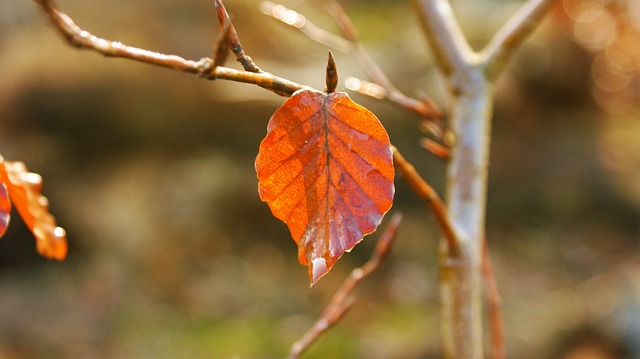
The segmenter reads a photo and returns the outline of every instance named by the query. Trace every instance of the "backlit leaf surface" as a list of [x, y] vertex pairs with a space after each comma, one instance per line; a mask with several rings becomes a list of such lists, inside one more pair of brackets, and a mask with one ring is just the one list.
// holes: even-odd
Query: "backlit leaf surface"
[[255, 164], [259, 181], [259, 197], [267, 203], [275, 216], [285, 222], [298, 246], [298, 255], [300, 263], [309, 267], [309, 274], [312, 285], [329, 270], [345, 251], [349, 251], [366, 235], [373, 232], [381, 222], [384, 214], [391, 208], [394, 192], [394, 171], [389, 137], [379, 121], [374, 114], [351, 100], [347, 94], [337, 92], [327, 93], [311, 90], [301, 90], [295, 93], [274, 114], [269, 121], [267, 135], [261, 144]]
[[[42, 182], [42, 177], [35, 173], [29, 172], [23, 162], [4, 161], [0, 156], [0, 181], [6, 189], [10, 199], [27, 226], [36, 238], [36, 247], [39, 253], [46, 257], [61, 260], [65, 258], [67, 251], [66, 233], [63, 228], [57, 226], [54, 218], [48, 211], [48, 200], [41, 194]], [[2, 207], [3, 201], [2, 193], [0, 189], [0, 221], [3, 212]]]

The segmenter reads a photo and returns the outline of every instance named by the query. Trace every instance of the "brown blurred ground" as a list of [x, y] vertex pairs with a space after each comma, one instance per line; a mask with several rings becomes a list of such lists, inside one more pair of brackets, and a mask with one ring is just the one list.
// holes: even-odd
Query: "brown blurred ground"
[[[63, 263], [50, 262], [36, 255], [33, 240], [16, 214], [0, 246], [0, 358], [278, 358], [310, 325], [349, 270], [365, 261], [378, 235], [374, 234], [344, 258], [314, 289], [307, 289], [306, 269], [297, 264], [296, 249], [286, 229], [258, 199], [253, 162], [269, 116], [284, 99], [256, 87], [222, 81], [206, 82], [193, 76], [76, 50], [64, 44], [29, 1], [0, 2], [0, 153], [8, 160], [21, 160], [45, 178], [44, 191], [59, 222], [70, 235], [70, 255]], [[640, 355], [640, 113], [637, 91], [614, 97], [617, 82], [598, 82], [592, 65], [603, 50], [580, 41], [581, 28], [570, 21], [572, 2], [565, 1], [520, 52], [498, 86], [490, 176], [487, 234], [503, 299], [509, 357], [517, 358], [623, 358], [628, 351]], [[440, 358], [437, 303], [436, 230], [430, 215], [399, 179], [394, 209], [406, 213], [396, 248], [388, 263], [358, 290], [359, 305], [309, 353], [309, 358]], [[60, 5], [79, 25], [97, 35], [135, 46], [196, 59], [209, 55], [217, 31], [211, 4], [206, 1], [64, 1]], [[346, 3], [369, 51], [399, 88], [411, 95], [422, 88], [443, 105], [442, 84], [432, 68], [412, 10], [406, 1], [350, 1]], [[321, 89], [327, 49], [261, 15], [257, 0], [227, 1], [245, 48], [263, 69]], [[444, 165], [420, 148], [417, 119], [393, 106], [354, 95], [354, 99], [373, 110], [387, 127], [393, 141], [436, 187], [442, 190]], [[480, 47], [517, 7], [513, 2], [460, 2], [454, 6], [472, 43]], [[318, 24], [334, 29], [330, 19], [313, 2], [289, 2]], [[341, 77], [365, 75], [347, 55], [336, 56]], [[582, 17], [577, 22], [589, 30], [595, 20]]]

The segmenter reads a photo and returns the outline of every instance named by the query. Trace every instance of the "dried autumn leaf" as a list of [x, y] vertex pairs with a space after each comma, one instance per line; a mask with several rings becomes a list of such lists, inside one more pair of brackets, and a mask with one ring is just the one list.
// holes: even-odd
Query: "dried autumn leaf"
[[267, 203], [275, 216], [285, 222], [298, 246], [298, 255], [300, 263], [309, 267], [309, 274], [312, 285], [329, 270], [345, 251], [349, 251], [366, 235], [373, 232], [381, 222], [384, 214], [391, 208], [394, 192], [394, 172], [390, 142], [387, 133], [374, 114], [351, 100], [347, 94], [338, 92], [324, 93], [313, 90], [299, 90], [280, 107], [270, 119], [267, 135], [261, 144], [255, 165], [259, 181], [259, 197]]
[[[54, 217], [48, 212], [48, 200], [41, 194], [42, 182], [41, 176], [35, 173], [29, 172], [23, 162], [4, 161], [0, 156], [0, 180], [6, 188], [10, 199], [27, 226], [36, 238], [36, 247], [39, 253], [46, 257], [61, 260], [65, 258], [67, 251], [66, 233], [63, 228], [57, 226]], [[0, 197], [0, 209], [2, 202]]]

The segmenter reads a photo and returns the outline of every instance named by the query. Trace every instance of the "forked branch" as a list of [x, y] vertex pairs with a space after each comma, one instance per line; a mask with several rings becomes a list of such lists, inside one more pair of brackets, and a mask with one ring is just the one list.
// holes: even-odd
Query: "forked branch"
[[556, 0], [528, 0], [493, 37], [480, 54], [472, 50], [454, 17], [449, 2], [445, 0], [413, 0], [432, 50], [444, 74], [451, 80], [455, 80], [454, 74], [465, 73], [473, 67], [479, 65], [485, 68], [484, 78], [492, 81], [503, 70], [504, 66], [515, 51], [539, 24], [544, 16]]
[[69, 44], [79, 48], [90, 49], [109, 57], [119, 57], [185, 72], [197, 74], [201, 77], [212, 80], [219, 79], [255, 84], [283, 96], [289, 96], [296, 91], [307, 87], [283, 78], [264, 72], [239, 71], [231, 68], [220, 66], [214, 66], [214, 60], [206, 57], [197, 61], [185, 59], [176, 55], [168, 55], [125, 45], [120, 42], [107, 40], [97, 37], [82, 29], [67, 15], [57, 9], [52, 0], [36, 0], [57, 30]]
[[[35, 0], [49, 18], [56, 29], [70, 45], [83, 49], [89, 49], [106, 56], [123, 58], [180, 71], [196, 74], [203, 78], [212, 79], [220, 79], [255, 84], [283, 96], [289, 96], [296, 91], [307, 87], [249, 66], [253, 64], [240, 48], [237, 36], [223, 7], [217, 7], [222, 29], [214, 50], [214, 59], [207, 57], [197, 61], [185, 59], [175, 55], [167, 55], [134, 47], [97, 37], [77, 26], [71, 18], [57, 9], [52, 0]], [[349, 296], [354, 286], [376, 268], [388, 252], [400, 220], [399, 216], [395, 216], [379, 243], [372, 259], [361, 268], [354, 271], [338, 292], [318, 322], [292, 349], [293, 359], [303, 351], [325, 331], [338, 321], [350, 307], [351, 303]], [[395, 167], [401, 172], [409, 185], [433, 212], [449, 245], [450, 254], [454, 255], [460, 252], [460, 243], [443, 203], [435, 191], [418, 175], [413, 166], [404, 159], [398, 151], [394, 150]], [[397, 96], [390, 98], [419, 114], [425, 119], [434, 116], [436, 110], [430, 105], [430, 101], [420, 101], [406, 97], [394, 88], [382, 73], [375, 70], [372, 77], [383, 85], [388, 92]], [[327, 37], [333, 39], [341, 39], [355, 54], [359, 54], [361, 62], [366, 65], [370, 59], [362, 47], [357, 44], [355, 31], [347, 20], [334, 7], [334, 14], [348, 40], [337, 37]], [[240, 71], [223, 66], [230, 48], [245, 66], [245, 71]]]
[[469, 65], [473, 62], [474, 54], [454, 16], [450, 5], [447, 0], [412, 0], [416, 8], [426, 36], [437, 63], [446, 77], [451, 77], [456, 73], [463, 73], [468, 71]]
[[396, 237], [397, 233], [402, 217], [401, 213], [395, 213], [379, 240], [370, 259], [362, 266], [353, 270], [334, 295], [320, 317], [308, 331], [303, 335], [301, 339], [294, 343], [289, 354], [288, 359], [294, 359], [298, 358], [319, 338], [329, 329], [335, 325], [345, 315], [355, 302], [354, 298], [350, 296], [357, 284], [367, 277], [380, 266], [380, 265], [389, 254]]
[[539, 24], [556, 0], [530, 0], [524, 4], [496, 34], [481, 52], [482, 61], [486, 70], [486, 74], [489, 78], [493, 78], [499, 74], [515, 51]]
[[[283, 96], [289, 96], [296, 91], [307, 87], [283, 78], [264, 72], [257, 72], [241, 71], [221, 66], [228, 51], [224, 50], [233, 42], [234, 35], [237, 39], [237, 34], [233, 35], [228, 17], [223, 17], [221, 34], [216, 42], [216, 48], [214, 52], [215, 60], [206, 57], [198, 61], [188, 60], [176, 55], [167, 55], [126, 45], [122, 43], [99, 38], [77, 26], [71, 18], [56, 8], [52, 0], [36, 0], [57, 30], [69, 44], [82, 49], [90, 49], [109, 57], [115, 57], [124, 58], [180, 71], [197, 74], [201, 77], [209, 79], [223, 79], [239, 82], [255, 84]], [[412, 173], [408, 168], [414, 168], [397, 153], [393, 156], [400, 156], [401, 160], [396, 160], [396, 164], [402, 172]], [[441, 219], [447, 238], [455, 238], [453, 231], [446, 219]], [[437, 211], [436, 217], [441, 218], [445, 213], [444, 209]], [[441, 209], [443, 203], [439, 199], [433, 207]], [[420, 185], [414, 188], [420, 196], [423, 190]]]
[[229, 44], [232, 51], [236, 56], [238, 62], [240, 62], [245, 70], [246, 71], [258, 73], [263, 72], [244, 51], [242, 47], [237, 33], [231, 21], [228, 13], [222, 1], [220, 0], [215, 0], [214, 2], [219, 23], [222, 29], [228, 26]]
[[223, 66], [225, 64], [230, 51], [232, 39], [231, 24], [230, 21], [223, 24], [216, 40], [213, 53], [214, 57], [212, 67], [213, 67], [212, 71], [219, 66]]
[[[455, 224], [456, 234], [463, 239], [463, 255], [458, 255], [457, 261], [450, 260], [457, 254], [452, 251], [441, 251], [441, 274], [440, 289], [443, 349], [445, 358], [468, 358], [479, 359], [483, 357], [482, 285], [481, 266], [488, 263], [482, 256], [485, 227], [486, 199], [495, 79], [513, 52], [539, 22], [552, 0], [530, 0], [507, 25], [499, 31], [483, 53], [473, 51], [454, 16], [448, 0], [413, 0], [433, 54], [448, 86], [451, 110], [451, 116], [448, 124], [455, 138], [447, 172], [447, 200], [448, 218]], [[499, 302], [492, 289], [489, 305], [490, 319], [494, 352], [494, 357], [499, 358], [502, 345], [502, 328], [499, 319]], [[450, 239], [446, 237], [448, 246], [451, 247]]]

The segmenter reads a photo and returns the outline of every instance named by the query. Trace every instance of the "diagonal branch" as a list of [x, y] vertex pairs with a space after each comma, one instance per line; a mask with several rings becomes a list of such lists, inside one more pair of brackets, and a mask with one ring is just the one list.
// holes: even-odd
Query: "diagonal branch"
[[[180, 71], [197, 74], [202, 78], [211, 79], [223, 79], [238, 82], [254, 84], [274, 92], [282, 96], [290, 96], [296, 91], [302, 89], [309, 89], [311, 88], [265, 72], [257, 73], [237, 70], [217, 65], [224, 62], [225, 53], [224, 48], [229, 42], [230, 25], [223, 24], [221, 37], [216, 41], [215, 52], [216, 60], [207, 57], [198, 61], [188, 60], [176, 55], [167, 55], [126, 45], [121, 43], [100, 38], [82, 29], [67, 15], [56, 8], [52, 0], [35, 0], [41, 7], [43, 11], [49, 18], [55, 28], [69, 44], [81, 49], [90, 49], [106, 56], [123, 58]], [[402, 163], [414, 168], [403, 159]]]
[[455, 73], [464, 73], [468, 71], [469, 66], [473, 61], [475, 54], [469, 45], [453, 14], [450, 4], [447, 0], [412, 0], [417, 11], [432, 51], [434, 53], [436, 61], [441, 68], [445, 77], [449, 77]]
[[288, 359], [294, 359], [298, 358], [321, 336], [341, 319], [353, 305], [356, 301], [350, 295], [353, 291], [356, 285], [377, 269], [382, 262], [389, 254], [397, 233], [402, 217], [401, 213], [395, 213], [379, 240], [373, 253], [370, 259], [362, 266], [353, 270], [332, 298], [320, 317], [308, 331], [303, 335], [301, 339], [294, 343], [289, 354]]
[[352, 43], [341, 37], [327, 31], [319, 27], [310, 21], [303, 15], [291, 10], [280, 4], [275, 4], [269, 1], [262, 2], [261, 10], [264, 14], [295, 28], [312, 40], [319, 43], [335, 49], [341, 52], [347, 53], [351, 52]]
[[[281, 5], [265, 1], [262, 6], [263, 13], [295, 28], [312, 40], [342, 52], [352, 54], [360, 64], [372, 81], [384, 89], [384, 96], [421, 117], [431, 121], [440, 119], [441, 114], [433, 102], [428, 99], [415, 99], [405, 95], [394, 86], [377, 64], [373, 60], [357, 38], [357, 33], [353, 24], [340, 5], [334, 1], [327, 1], [327, 9], [333, 17], [344, 36], [344, 38], [331, 33], [317, 26], [302, 15]], [[369, 95], [364, 91], [363, 94]]]
[[493, 37], [481, 52], [481, 61], [485, 64], [486, 70], [486, 76], [490, 79], [497, 77], [504, 67], [515, 51], [524, 41], [538, 25], [556, 0], [528, 0]]
[[103, 39], [95, 36], [77, 26], [69, 16], [57, 9], [51, 0], [36, 0], [57, 30], [68, 43], [78, 48], [90, 49], [109, 57], [116, 57], [125, 58], [145, 63], [190, 73], [197, 74], [201, 77], [212, 80], [219, 79], [255, 84], [282, 96], [289, 96], [297, 90], [309, 87], [276, 76], [266, 72], [257, 73], [237, 70], [220, 66], [214, 66], [214, 61], [210, 58], [204, 58], [198, 61], [188, 60], [176, 55], [167, 55], [126, 45], [119, 42]]
[[409, 186], [427, 206], [431, 209], [442, 231], [450, 251], [452, 257], [458, 257], [461, 253], [461, 244], [451, 221], [448, 215], [445, 205], [437, 193], [417, 172], [412, 164], [407, 161], [397, 149], [393, 146], [393, 152], [394, 166], [398, 169]]
[[228, 56], [231, 45], [231, 34], [231, 22], [228, 22], [223, 25], [214, 45], [214, 51], [213, 53], [214, 57], [212, 65], [214, 69], [219, 66], [223, 66], [225, 63]]
[[237, 61], [241, 63], [245, 71], [259, 73], [263, 71], [253, 62], [250, 56], [246, 55], [240, 43], [238, 35], [231, 21], [228, 13], [222, 1], [223, 0], [214, 0], [214, 2], [218, 19], [221, 29], [225, 29], [223, 28], [228, 25], [229, 31], [230, 48], [236, 56]]

